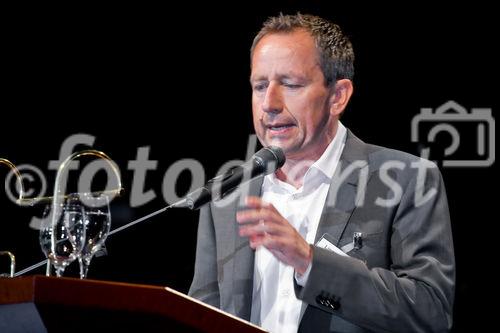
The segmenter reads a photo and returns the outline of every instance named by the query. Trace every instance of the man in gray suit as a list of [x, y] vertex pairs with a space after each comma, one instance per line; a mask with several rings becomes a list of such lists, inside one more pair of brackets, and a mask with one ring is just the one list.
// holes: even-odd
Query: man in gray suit
[[272, 332], [438, 332], [450, 330], [452, 322], [455, 273], [453, 247], [446, 196], [439, 170], [432, 163], [405, 153], [363, 143], [338, 121], [353, 92], [352, 80], [354, 55], [351, 44], [337, 25], [315, 16], [298, 15], [269, 18], [255, 39], [251, 51], [251, 74], [253, 118], [256, 133], [263, 146], [274, 145], [282, 148], [286, 156], [286, 164], [275, 173], [254, 180], [220, 201], [209, 204], [201, 210], [194, 277], [189, 294], [207, 303], [255, 323]]

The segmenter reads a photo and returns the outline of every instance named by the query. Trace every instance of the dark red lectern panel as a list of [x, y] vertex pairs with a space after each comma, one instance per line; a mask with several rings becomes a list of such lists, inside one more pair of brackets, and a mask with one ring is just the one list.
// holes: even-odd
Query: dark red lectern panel
[[169, 288], [163, 287], [110, 282], [38, 276], [15, 278], [0, 278], [0, 332], [136, 332], [264, 332], [255, 326], [200, 302]]

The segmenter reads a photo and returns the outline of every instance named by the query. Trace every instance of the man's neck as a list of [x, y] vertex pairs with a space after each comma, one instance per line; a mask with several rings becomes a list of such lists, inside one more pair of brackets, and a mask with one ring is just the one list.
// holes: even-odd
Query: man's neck
[[275, 173], [276, 177], [280, 180], [289, 184], [296, 188], [300, 188], [303, 184], [303, 180], [306, 173], [309, 168], [315, 161], [307, 160], [287, 160], [284, 166]]
[[307, 171], [323, 154], [329, 145], [334, 139], [338, 129], [338, 121], [329, 135], [326, 135], [319, 145], [317, 145], [316, 149], [309, 151], [309, 153], [298, 155], [287, 156], [285, 164], [275, 174], [278, 179], [291, 185], [297, 188], [302, 188], [304, 177]]

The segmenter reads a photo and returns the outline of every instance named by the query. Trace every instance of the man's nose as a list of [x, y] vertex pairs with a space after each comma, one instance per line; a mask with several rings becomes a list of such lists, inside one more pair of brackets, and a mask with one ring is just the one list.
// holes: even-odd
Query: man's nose
[[283, 109], [283, 101], [281, 91], [279, 85], [274, 83], [270, 83], [267, 89], [262, 106], [263, 112], [274, 113], [280, 113]]

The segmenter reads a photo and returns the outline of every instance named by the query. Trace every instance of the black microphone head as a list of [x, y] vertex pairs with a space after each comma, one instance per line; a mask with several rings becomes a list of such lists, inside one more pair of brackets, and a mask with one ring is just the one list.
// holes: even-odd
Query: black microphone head
[[269, 146], [263, 148], [254, 154], [253, 158], [256, 163], [261, 171], [269, 174], [275, 171], [283, 166], [286, 160], [285, 155], [282, 149], [276, 146]]

